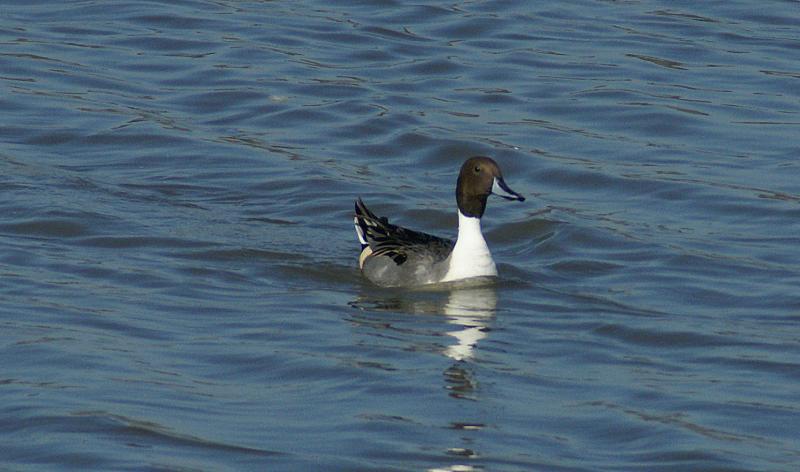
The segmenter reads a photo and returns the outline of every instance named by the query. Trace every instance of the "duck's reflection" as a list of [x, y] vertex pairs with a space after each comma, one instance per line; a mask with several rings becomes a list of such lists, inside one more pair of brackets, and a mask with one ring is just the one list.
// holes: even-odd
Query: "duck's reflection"
[[[476, 358], [478, 345], [489, 336], [491, 324], [496, 313], [497, 293], [495, 285], [449, 287], [445, 290], [420, 292], [374, 291], [364, 294], [350, 304], [359, 310], [351, 320], [379, 337], [384, 348], [398, 342], [406, 349], [423, 352], [439, 352], [451, 360], [444, 372], [444, 387], [450, 397], [458, 401], [469, 400], [480, 401], [476, 372], [471, 362]], [[479, 470], [468, 463], [480, 454], [474, 450], [474, 435], [484, 428], [484, 423], [463, 418], [449, 424], [448, 428], [458, 431], [458, 446], [443, 447], [444, 453], [456, 462], [451, 465], [445, 465], [428, 470], [439, 472], [447, 472]], [[465, 409], [463, 414], [471, 417], [472, 409]], [[408, 315], [432, 315], [428, 316], [412, 316]]]
[[488, 322], [494, 317], [497, 301], [496, 289], [492, 287], [452, 290], [447, 301], [443, 308], [443, 313], [447, 316], [450, 323], [457, 325], [460, 328], [446, 333], [456, 339], [457, 344], [449, 346], [443, 351], [445, 355], [457, 361], [467, 360], [473, 358], [475, 348], [479, 341], [487, 337], [489, 332]]
[[[480, 341], [486, 338], [490, 331], [489, 325], [495, 314], [497, 301], [496, 287], [492, 285], [476, 286], [450, 286], [450, 290], [399, 293], [386, 291], [385, 296], [363, 295], [349, 305], [360, 309], [364, 315], [359, 324], [374, 325], [369, 312], [386, 312], [402, 314], [424, 314], [444, 316], [447, 323], [454, 325], [455, 329], [438, 332], [453, 337], [456, 341], [440, 349], [442, 354], [458, 362], [471, 360], [475, 355], [475, 349]], [[389, 324], [379, 323], [388, 329], [395, 328], [413, 332], [427, 331], [427, 323], [414, 327], [411, 320], [407, 323], [395, 320]], [[455, 365], [450, 370], [457, 369], [459, 365]]]

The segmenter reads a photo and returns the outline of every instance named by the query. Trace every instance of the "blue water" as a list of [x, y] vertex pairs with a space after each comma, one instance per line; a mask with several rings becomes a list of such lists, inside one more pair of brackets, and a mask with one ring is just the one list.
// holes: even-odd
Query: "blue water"
[[[800, 468], [800, 65], [799, 2], [577, 1], [411, 2], [389, 1], [87, 1], [4, 1], [0, 8], [0, 464], [3, 470], [210, 470], [654, 471], [659, 470], [794, 471]], [[381, 290], [370, 285], [358, 273], [351, 209], [356, 195], [391, 221], [452, 238], [457, 222], [452, 188], [462, 160], [478, 153], [498, 160], [510, 187], [530, 198], [522, 204], [490, 199], [483, 227], [501, 275], [495, 286], [447, 292]]]

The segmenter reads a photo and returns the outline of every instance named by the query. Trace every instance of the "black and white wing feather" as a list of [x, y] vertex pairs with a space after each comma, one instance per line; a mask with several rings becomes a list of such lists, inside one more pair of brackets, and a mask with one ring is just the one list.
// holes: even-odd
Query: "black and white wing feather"
[[391, 224], [386, 217], [376, 217], [364, 204], [360, 197], [355, 203], [355, 212], [354, 223], [359, 240], [362, 246], [362, 250], [368, 246], [372, 250], [370, 257], [379, 256], [388, 256], [399, 266], [405, 263], [412, 254], [424, 254], [428, 257], [432, 257], [435, 262], [439, 262], [447, 258], [454, 246], [453, 241]]

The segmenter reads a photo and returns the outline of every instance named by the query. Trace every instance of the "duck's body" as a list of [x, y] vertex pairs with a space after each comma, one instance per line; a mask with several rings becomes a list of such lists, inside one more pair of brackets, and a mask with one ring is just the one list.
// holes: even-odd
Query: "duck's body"
[[390, 224], [387, 219], [375, 216], [359, 198], [356, 202], [354, 224], [362, 249], [359, 259], [359, 265], [364, 275], [375, 284], [382, 286], [398, 286], [405, 287], [457, 281], [480, 277], [497, 277], [496, 266], [481, 231], [480, 219], [484, 213], [487, 196], [493, 192], [507, 199], [524, 201], [524, 197], [511, 190], [504, 182], [498, 166], [492, 159], [485, 157], [473, 157], [464, 162], [459, 175], [456, 191], [459, 213], [459, 226], [457, 240], [453, 241]]

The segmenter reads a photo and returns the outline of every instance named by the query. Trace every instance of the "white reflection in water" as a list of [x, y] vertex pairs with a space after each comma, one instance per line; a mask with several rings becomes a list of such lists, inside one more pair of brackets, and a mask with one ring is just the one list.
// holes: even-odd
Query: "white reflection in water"
[[444, 350], [444, 354], [457, 361], [470, 360], [474, 354], [474, 349], [478, 342], [488, 336], [488, 323], [495, 314], [497, 299], [495, 287], [490, 287], [456, 290], [450, 292], [448, 300], [443, 308], [443, 312], [448, 318], [449, 322], [458, 325], [460, 329], [447, 332], [447, 334], [456, 338], [457, 344], [449, 346]]
[[477, 470], [480, 470], [468, 465], [454, 465], [449, 467], [428, 469], [428, 472], [469, 472]]

